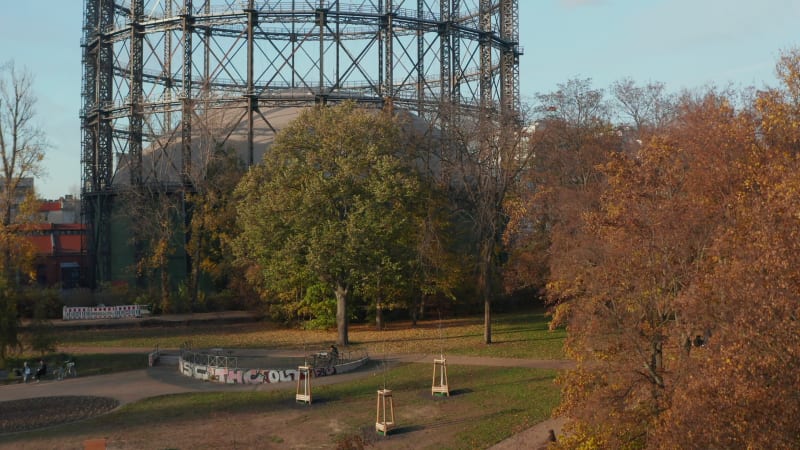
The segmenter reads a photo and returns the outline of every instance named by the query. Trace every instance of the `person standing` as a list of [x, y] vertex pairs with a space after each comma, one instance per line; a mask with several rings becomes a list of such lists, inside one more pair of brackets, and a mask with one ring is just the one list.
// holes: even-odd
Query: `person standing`
[[330, 357], [331, 365], [334, 366], [338, 364], [339, 354], [338, 348], [334, 345], [330, 345]]
[[31, 374], [31, 368], [28, 363], [27, 361], [24, 362], [23, 373], [23, 379], [24, 383], [27, 383], [30, 378]]

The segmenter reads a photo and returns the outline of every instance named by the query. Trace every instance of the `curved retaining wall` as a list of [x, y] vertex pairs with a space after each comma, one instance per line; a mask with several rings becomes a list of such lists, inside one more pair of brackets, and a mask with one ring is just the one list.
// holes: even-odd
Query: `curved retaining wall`
[[[294, 382], [298, 379], [299, 373], [297, 369], [253, 369], [222, 367], [198, 363], [186, 360], [181, 357], [178, 362], [179, 370], [183, 375], [201, 380], [229, 384], [255, 384], [289, 382]], [[327, 376], [351, 371], [365, 364], [370, 359], [366, 356], [361, 359], [329, 367], [312, 368], [313, 377]]]

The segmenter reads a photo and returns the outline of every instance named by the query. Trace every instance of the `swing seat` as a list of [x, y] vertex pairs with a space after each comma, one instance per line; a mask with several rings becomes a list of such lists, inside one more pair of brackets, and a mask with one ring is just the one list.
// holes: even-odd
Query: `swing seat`
[[431, 394], [435, 396], [449, 396], [449, 388], [447, 379], [446, 358], [442, 357], [439, 359], [434, 359], [433, 378], [432, 383]]

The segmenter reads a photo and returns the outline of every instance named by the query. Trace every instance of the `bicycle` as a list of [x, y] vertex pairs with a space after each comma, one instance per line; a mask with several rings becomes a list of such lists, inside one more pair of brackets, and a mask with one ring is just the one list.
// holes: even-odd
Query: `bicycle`
[[55, 374], [58, 381], [62, 380], [68, 377], [77, 377], [77, 372], [76, 365], [74, 361], [65, 361], [63, 365], [57, 369]]

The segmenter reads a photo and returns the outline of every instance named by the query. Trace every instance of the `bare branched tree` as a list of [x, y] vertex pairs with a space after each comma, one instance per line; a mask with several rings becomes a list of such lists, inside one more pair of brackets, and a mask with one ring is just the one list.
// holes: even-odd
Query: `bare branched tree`
[[30, 271], [33, 254], [31, 247], [21, 233], [21, 223], [28, 221], [35, 202], [35, 196], [31, 184], [25, 185], [26, 180], [43, 173], [41, 164], [47, 147], [44, 132], [34, 123], [36, 98], [33, 92], [33, 77], [27, 70], [17, 71], [12, 61], [0, 66], [0, 160], [0, 257], [0, 361], [6, 356], [6, 349], [18, 346], [17, 331], [17, 308], [15, 291], [19, 283], [19, 274]]
[[34, 122], [35, 114], [36, 97], [33, 91], [33, 77], [27, 70], [17, 71], [12, 61], [0, 67], [0, 152], [2, 176], [0, 183], [0, 223], [7, 227], [12, 223], [14, 206], [20, 203], [20, 198], [23, 194], [23, 180], [43, 174], [42, 162], [47, 148], [47, 144], [43, 130]]
[[521, 175], [533, 162], [535, 143], [526, 137], [523, 121], [517, 116], [502, 117], [487, 111], [480, 111], [475, 114], [461, 116], [450, 129], [446, 138], [452, 145], [442, 154], [442, 167], [444, 176], [448, 178], [456, 195], [461, 197], [466, 207], [462, 209], [473, 229], [473, 235], [476, 241], [476, 258], [477, 291], [484, 304], [484, 341], [488, 344], [492, 342], [491, 319], [491, 305], [499, 284], [501, 256], [505, 252], [503, 236], [508, 219], [506, 200]]
[[650, 82], [644, 85], [637, 85], [632, 79], [626, 78], [612, 84], [611, 91], [614, 98], [616, 109], [623, 123], [628, 123], [641, 138], [646, 137], [658, 130], [662, 130], [674, 119], [677, 107], [677, 99], [674, 95], [667, 93], [665, 84], [658, 82]]
[[35, 207], [35, 197], [31, 180], [35, 177], [43, 174], [42, 162], [47, 146], [44, 132], [34, 123], [36, 99], [33, 89], [33, 77], [27, 70], [17, 71], [12, 61], [0, 67], [0, 171], [0, 247], [0, 264], [6, 281], [13, 284], [19, 273], [26, 270], [21, 257], [26, 243], [19, 233], [21, 223], [29, 222], [32, 216], [31, 212]]
[[[140, 184], [120, 185], [120, 199], [125, 205], [119, 212], [121, 218], [126, 218], [132, 228], [132, 241], [137, 250], [135, 269], [141, 285], [149, 279], [158, 278], [160, 303], [163, 310], [182, 310], [193, 307], [199, 297], [199, 281], [202, 275], [209, 275], [212, 280], [224, 278], [226, 254], [220, 249], [228, 228], [233, 222], [232, 206], [228, 200], [244, 169], [234, 149], [228, 147], [225, 142], [237, 125], [235, 112], [214, 108], [214, 96], [204, 96], [196, 101], [191, 111], [192, 135], [191, 161], [182, 161], [181, 145], [172, 132], [162, 138], [155, 139], [146, 151], [144, 164], [146, 175]], [[179, 259], [185, 262], [187, 275], [182, 286], [187, 297], [180, 299], [173, 298], [174, 280], [170, 280], [170, 267], [177, 267]]]

